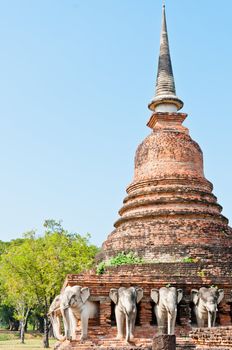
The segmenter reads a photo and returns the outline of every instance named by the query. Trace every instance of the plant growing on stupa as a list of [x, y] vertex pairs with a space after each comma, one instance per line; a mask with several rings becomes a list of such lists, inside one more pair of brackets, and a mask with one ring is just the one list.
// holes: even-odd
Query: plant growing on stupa
[[211, 285], [210, 288], [217, 289], [218, 289], [218, 286], [216, 285]]
[[198, 259], [196, 258], [188, 257], [184, 257], [182, 260], [182, 262], [187, 263], [194, 263], [198, 262]]
[[144, 263], [144, 259], [137, 256], [135, 253], [131, 252], [125, 253], [124, 251], [119, 253], [114, 257], [113, 257], [107, 261], [103, 261], [98, 264], [96, 269], [96, 273], [99, 275], [104, 274], [105, 271], [107, 267], [114, 267], [123, 265], [127, 265], [140, 264]]
[[200, 270], [202, 271], [199, 271], [198, 270], [197, 275], [202, 278], [206, 276], [204, 275], [206, 275], [204, 270]]

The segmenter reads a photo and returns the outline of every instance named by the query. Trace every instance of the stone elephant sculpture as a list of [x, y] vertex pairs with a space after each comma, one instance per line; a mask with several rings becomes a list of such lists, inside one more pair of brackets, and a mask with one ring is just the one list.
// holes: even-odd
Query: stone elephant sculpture
[[[52, 304], [56, 304], [63, 318], [64, 328], [64, 337], [61, 333], [60, 321], [58, 321], [59, 314], [50, 313], [51, 320], [53, 325], [54, 334], [57, 339], [61, 341], [66, 339], [69, 340], [76, 340], [76, 335], [77, 321], [81, 319], [81, 336], [80, 340], [82, 341], [86, 339], [88, 334], [88, 322], [89, 318], [94, 318], [98, 316], [98, 311], [97, 304], [88, 300], [90, 296], [90, 291], [88, 287], [83, 288], [80, 286], [74, 286], [72, 287], [68, 286], [60, 296], [56, 297]], [[57, 302], [54, 301], [57, 299]]]
[[128, 288], [122, 287], [118, 289], [111, 289], [109, 295], [111, 299], [115, 304], [115, 313], [117, 328], [117, 338], [121, 340], [124, 336], [124, 324], [126, 319], [126, 341], [129, 342], [133, 339], [134, 335], [133, 334], [134, 331], [137, 312], [137, 305], [141, 300], [143, 296], [143, 289], [141, 288], [132, 287]]
[[173, 335], [175, 331], [175, 327], [177, 311], [177, 306], [183, 297], [183, 293], [182, 289], [177, 289], [174, 287], [163, 287], [159, 289], [151, 289], [151, 297], [155, 304], [155, 312], [159, 329], [161, 333]]
[[224, 296], [224, 290], [213, 287], [208, 288], [204, 287], [203, 287], [198, 290], [194, 289], [192, 289], [191, 294], [191, 298], [194, 304], [194, 310], [196, 317], [198, 327], [204, 327], [206, 323], [207, 324], [209, 328], [214, 327], [215, 325], [216, 317], [218, 309], [218, 305], [222, 300]]
[[65, 338], [61, 333], [61, 313], [60, 309], [61, 295], [59, 295], [55, 297], [51, 305], [50, 306], [48, 314], [49, 318], [50, 318], [54, 337], [60, 341], [64, 341], [65, 339]]

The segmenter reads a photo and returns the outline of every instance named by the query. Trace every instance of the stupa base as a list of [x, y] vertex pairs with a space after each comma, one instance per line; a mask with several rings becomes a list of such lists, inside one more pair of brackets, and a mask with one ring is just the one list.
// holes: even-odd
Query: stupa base
[[[225, 294], [224, 300], [220, 303], [216, 322], [218, 328], [212, 328], [212, 333], [215, 340], [211, 349], [216, 350], [224, 350], [216, 339], [226, 339], [225, 345], [230, 341], [232, 350], [232, 342], [229, 338], [229, 333], [232, 340], [232, 330], [231, 324], [232, 304], [231, 296], [232, 282], [230, 275], [231, 268], [230, 264], [220, 263], [210, 265], [201, 263], [173, 262], [175, 263], [155, 263], [136, 265], [125, 265], [118, 267], [107, 268], [104, 274], [98, 276], [95, 271], [90, 271], [77, 275], [68, 275], [64, 284], [63, 289], [67, 286], [79, 285], [83, 287], [89, 287], [91, 293], [90, 300], [96, 302], [99, 310], [97, 318], [89, 320], [88, 335], [88, 340], [82, 344], [78, 340], [70, 342], [57, 343], [55, 349], [58, 350], [98, 349], [107, 350], [127, 350], [131, 349], [144, 350], [159, 350], [155, 347], [153, 338], [160, 334], [156, 321], [154, 310], [154, 304], [150, 296], [151, 289], [169, 285], [182, 288], [184, 292], [184, 296], [178, 306], [175, 333], [177, 337], [177, 350], [190, 350], [194, 349], [201, 350], [201, 345], [204, 338], [204, 333], [209, 339], [208, 344], [210, 344], [210, 337], [211, 331], [206, 328], [200, 331], [195, 330], [196, 325], [193, 314], [193, 304], [191, 300], [191, 289], [198, 289], [204, 286], [209, 287], [213, 285], [223, 289]], [[109, 296], [109, 292], [111, 288], [119, 288], [122, 286], [128, 287], [134, 286], [143, 288], [144, 295], [141, 301], [138, 305], [136, 324], [133, 343], [129, 344], [124, 340], [116, 340], [117, 330], [114, 311], [115, 306]], [[76, 332], [76, 339], [80, 339], [80, 327]], [[192, 341], [190, 336], [194, 337]]]
[[[150, 339], [138, 338], [135, 339], [134, 343], [127, 344], [125, 341], [119, 341], [114, 338], [100, 339], [96, 339], [92, 341], [90, 339], [84, 343], [80, 343], [76, 341], [66, 342], [56, 344], [54, 350], [95, 350], [99, 349], [104, 350], [193, 350], [197, 349], [191, 338], [187, 337], [179, 337], [164, 335], [162, 336], [156, 336]], [[218, 350], [223, 350], [219, 348]]]

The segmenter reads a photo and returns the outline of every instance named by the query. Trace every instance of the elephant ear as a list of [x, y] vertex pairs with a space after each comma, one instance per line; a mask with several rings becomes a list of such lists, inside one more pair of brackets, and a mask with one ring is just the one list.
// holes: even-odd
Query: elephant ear
[[219, 296], [217, 302], [218, 305], [222, 300], [224, 297], [224, 290], [222, 289], [218, 289], [218, 292]]
[[195, 289], [192, 289], [191, 292], [191, 299], [195, 305], [197, 305], [199, 300], [199, 291]]
[[181, 289], [177, 289], [177, 304], [179, 304], [183, 297], [183, 290]]
[[90, 291], [88, 287], [84, 287], [83, 289], [82, 287], [80, 294], [82, 302], [85, 303], [90, 296]]
[[158, 304], [159, 300], [159, 290], [157, 289], [152, 289], [151, 292], [151, 297], [153, 301], [157, 304]]
[[61, 301], [60, 305], [62, 309], [67, 309], [69, 307], [70, 297], [70, 288], [67, 287], [64, 292], [62, 296], [61, 297]]
[[60, 304], [60, 295], [58, 295], [58, 297], [57, 295], [51, 304], [49, 308], [49, 314], [53, 312], [58, 308], [59, 308]]
[[136, 288], [136, 302], [139, 303], [143, 297], [143, 289], [141, 288]]
[[118, 300], [118, 290], [114, 288], [112, 288], [111, 290], [110, 288], [109, 296], [112, 301], [116, 304], [117, 304]]

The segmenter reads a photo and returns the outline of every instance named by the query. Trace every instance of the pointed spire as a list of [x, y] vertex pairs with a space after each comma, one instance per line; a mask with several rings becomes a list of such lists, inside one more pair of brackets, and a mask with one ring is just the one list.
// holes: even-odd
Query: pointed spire
[[163, 0], [162, 23], [160, 42], [160, 51], [158, 69], [156, 84], [156, 91], [155, 96], [149, 105], [149, 109], [153, 111], [160, 112], [175, 112], [183, 107], [183, 103], [176, 95], [175, 85], [170, 54], [168, 36], [166, 18], [165, 8], [165, 4]]

